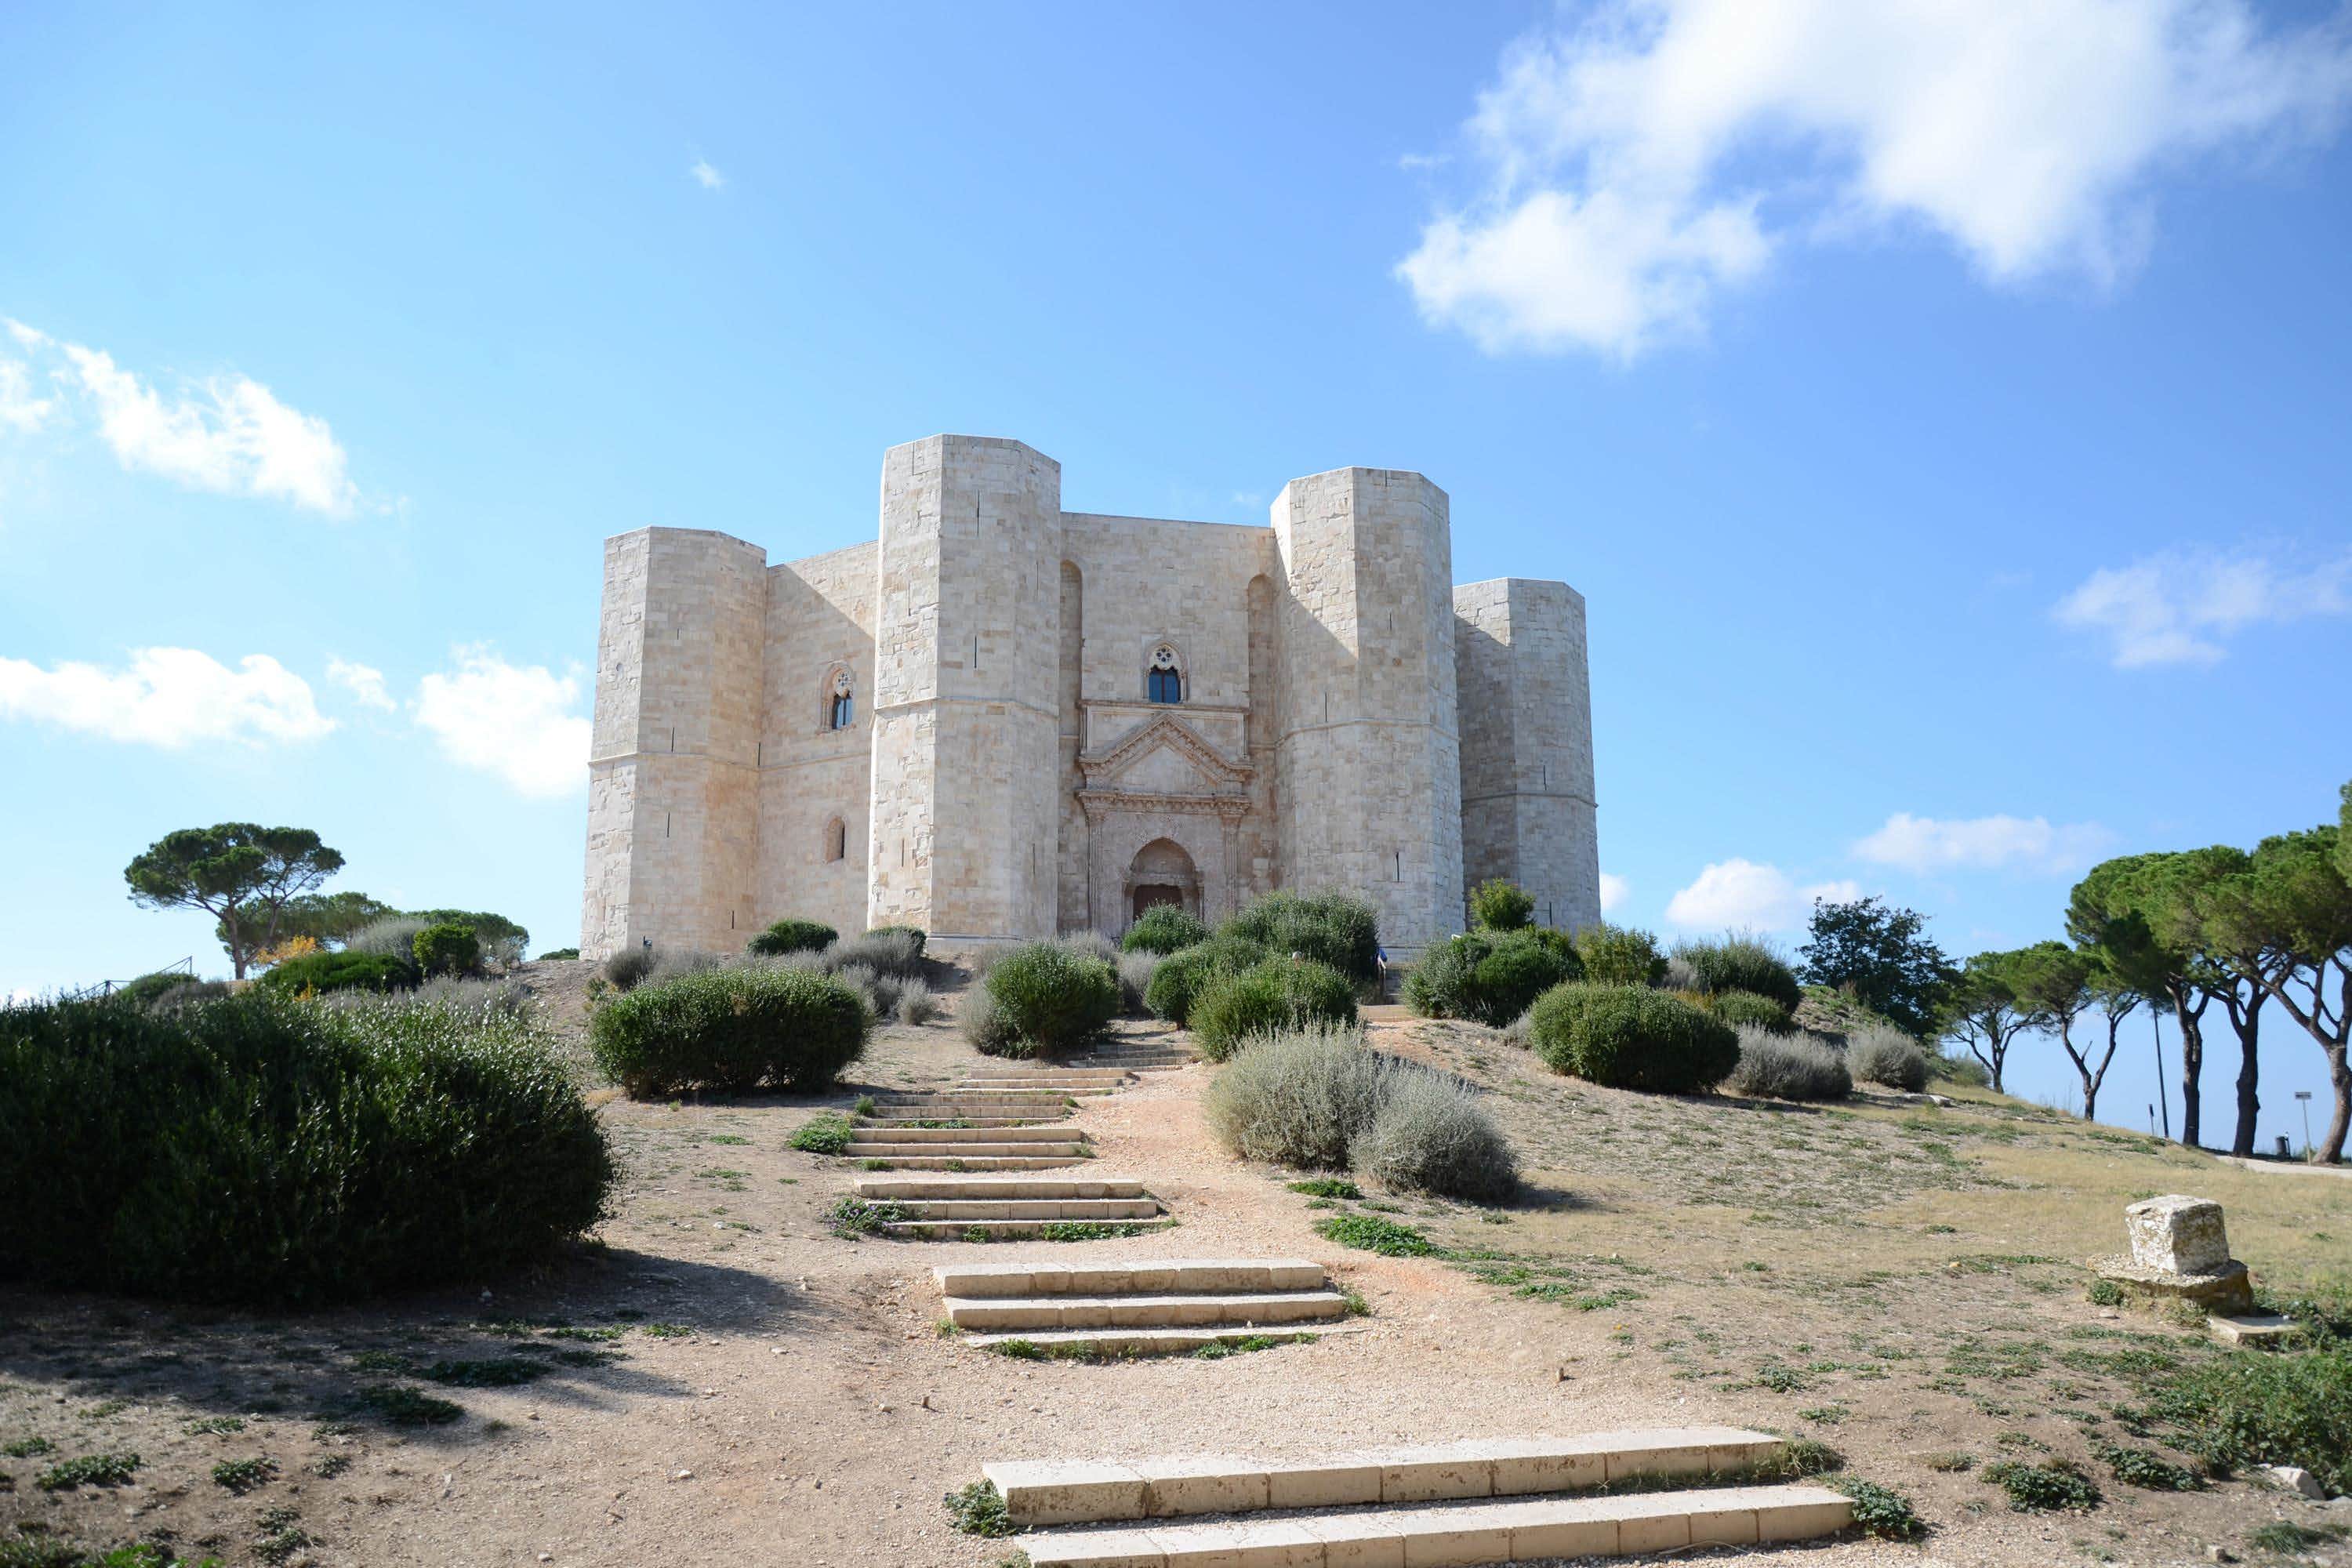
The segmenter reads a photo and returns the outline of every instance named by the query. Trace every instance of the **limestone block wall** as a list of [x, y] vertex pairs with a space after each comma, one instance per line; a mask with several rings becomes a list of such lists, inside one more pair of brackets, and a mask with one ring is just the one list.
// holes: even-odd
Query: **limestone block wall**
[[[757, 925], [787, 916], [820, 920], [848, 935], [866, 930], [872, 744], [877, 546], [870, 542], [772, 568], [768, 574], [765, 637], [765, 703], [759, 751], [759, 870], [756, 883]], [[846, 669], [851, 679], [854, 721], [838, 731], [829, 727], [835, 673]]]
[[1420, 475], [1396, 470], [1346, 468], [1292, 481], [1273, 504], [1273, 524], [1288, 588], [1277, 612], [1276, 801], [1283, 881], [1303, 891], [1331, 885], [1360, 891], [1378, 903], [1390, 951], [1405, 957], [1461, 926], [1462, 830], [1448, 503], [1444, 493]]
[[751, 923], [758, 838], [756, 773], [763, 690], [765, 555], [758, 546], [706, 530], [646, 529], [607, 541], [591, 761], [591, 803], [583, 919], [583, 954], [595, 959], [650, 937], [657, 945], [719, 950], [740, 943]]
[[1538, 920], [1570, 931], [1600, 921], [1597, 829], [1584, 602], [1574, 590], [1558, 582], [1499, 579], [1454, 589], [1465, 882], [1503, 878], [1521, 884], [1535, 897]]
[[893, 447], [884, 459], [877, 583], [867, 923], [916, 923], [950, 951], [1054, 934], [1058, 889], [1059, 668], [1062, 538], [1059, 465], [1017, 441], [945, 436]]

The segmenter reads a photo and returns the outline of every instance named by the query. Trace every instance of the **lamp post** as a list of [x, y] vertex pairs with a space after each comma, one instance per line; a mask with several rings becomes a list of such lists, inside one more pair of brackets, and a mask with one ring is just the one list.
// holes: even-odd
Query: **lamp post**
[[2158, 1089], [2163, 1119], [2163, 1136], [2167, 1141], [2170, 1141], [2168, 1104], [2168, 1097], [2166, 1090], [2160, 1032], [2156, 1006], [2152, 999], [2149, 1008], [2151, 1035], [2156, 1064], [2156, 1083]]
[[2294, 1099], [2301, 1103], [2305, 1135], [2305, 1152], [2306, 1162], [2309, 1158], [2312, 1145], [2309, 1129], [2308, 1110], [2309, 1103], [2313, 1097], [2311, 1090], [2294, 1091]]

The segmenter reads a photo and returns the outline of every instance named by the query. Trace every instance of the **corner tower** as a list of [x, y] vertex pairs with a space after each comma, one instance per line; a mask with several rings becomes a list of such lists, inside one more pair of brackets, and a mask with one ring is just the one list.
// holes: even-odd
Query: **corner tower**
[[1062, 525], [1059, 464], [1017, 441], [943, 435], [891, 448], [883, 463], [877, 604], [867, 923], [919, 925], [942, 943], [967, 948], [1053, 935], [1056, 924]]
[[1455, 729], [1455, 655], [1448, 498], [1417, 472], [1349, 468], [1291, 481], [1272, 505], [1272, 521], [1287, 586], [1277, 613], [1276, 798], [1283, 885], [1304, 892], [1332, 886], [1364, 894], [1378, 904], [1386, 943], [1402, 957], [1460, 928], [1463, 890], [1459, 754]]
[[1572, 931], [1601, 920], [1595, 796], [1584, 601], [1564, 583], [1500, 579], [1455, 588], [1465, 876], [1472, 885], [1493, 877], [1517, 882], [1534, 897], [1538, 921]]
[[766, 596], [764, 550], [709, 530], [644, 529], [606, 541], [590, 771], [590, 806], [581, 950], [591, 960], [646, 940], [675, 949], [722, 952], [740, 947], [752, 925], [757, 841], [756, 773]]

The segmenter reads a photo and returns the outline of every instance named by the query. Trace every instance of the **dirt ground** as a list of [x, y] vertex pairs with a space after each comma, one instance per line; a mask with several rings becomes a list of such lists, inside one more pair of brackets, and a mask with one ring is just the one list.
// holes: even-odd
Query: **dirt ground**
[[[1924, 1546], [1848, 1540], [1768, 1554], [1827, 1568], [1874, 1563], [2207, 1563], [2271, 1520], [2352, 1526], [2352, 1503], [2313, 1504], [2237, 1481], [2187, 1494], [2134, 1489], [2088, 1458], [2130, 1386], [2112, 1371], [2116, 1349], [2208, 1354], [2200, 1333], [2087, 1304], [2084, 1258], [2122, 1247], [2121, 1205], [2153, 1192], [2190, 1190], [2225, 1204], [2234, 1248], [2263, 1283], [2286, 1290], [2352, 1279], [2352, 1184], [2249, 1170], [1977, 1092], [1948, 1110], [1861, 1101], [1836, 1109], [1628, 1095], [1557, 1078], [1492, 1032], [1378, 1013], [1377, 1044], [1444, 1064], [1487, 1086], [1526, 1167], [1522, 1201], [1502, 1210], [1371, 1195], [1364, 1205], [1425, 1230], [1448, 1258], [1389, 1259], [1339, 1248], [1314, 1232], [1319, 1204], [1213, 1149], [1198, 1114], [1209, 1066], [1158, 1075], [1080, 1113], [1102, 1156], [1085, 1173], [1143, 1178], [1180, 1224], [1158, 1235], [1077, 1243], [910, 1243], [835, 1237], [823, 1220], [854, 1168], [786, 1147], [811, 1110], [887, 1088], [944, 1085], [977, 1060], [949, 1023], [882, 1029], [850, 1082], [826, 1100], [636, 1104], [599, 1093], [627, 1176], [599, 1239], [541, 1276], [299, 1319], [184, 1310], [138, 1301], [0, 1290], [0, 1450], [46, 1440], [49, 1452], [0, 1458], [0, 1519], [92, 1545], [145, 1537], [236, 1564], [995, 1564], [1008, 1547], [955, 1533], [940, 1500], [992, 1460], [1222, 1452], [1302, 1458], [1363, 1446], [1703, 1421], [1761, 1426], [1832, 1443], [1855, 1473], [1907, 1493], [1934, 1528]], [[1058, 1257], [1309, 1256], [1370, 1307], [1362, 1332], [1215, 1360], [1024, 1363], [942, 1336], [933, 1265], [1038, 1253]], [[2089, 1514], [2019, 1515], [1975, 1473], [1932, 1468], [1936, 1456], [2042, 1457], [2083, 1458], [2106, 1496]], [[141, 1457], [130, 1484], [45, 1492], [35, 1479], [56, 1461], [103, 1451]], [[398, 1426], [354, 1396], [388, 1384], [455, 1402], [448, 1424]], [[585, 966], [530, 966], [552, 1018], [576, 1035]]]

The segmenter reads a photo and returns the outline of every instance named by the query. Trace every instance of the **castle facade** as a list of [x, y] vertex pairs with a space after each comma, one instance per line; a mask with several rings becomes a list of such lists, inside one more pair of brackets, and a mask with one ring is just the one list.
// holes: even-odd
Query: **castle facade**
[[607, 541], [596, 680], [582, 950], [591, 960], [639, 942], [725, 952], [785, 914], [825, 921], [845, 934], [885, 924], [918, 925], [947, 953], [1087, 928], [1116, 936], [1151, 904], [1175, 902], [1212, 921], [1269, 889], [1349, 889], [1377, 905], [1388, 951], [1402, 958], [1465, 926], [1465, 883], [1506, 877], [1535, 894], [1538, 920], [1570, 929], [1600, 919], [1584, 601], [1565, 584], [1512, 578], [1454, 585], [1447, 495], [1418, 473], [1350, 467], [1290, 481], [1263, 528], [1065, 512], [1057, 462], [1016, 441], [944, 435], [891, 448], [883, 459], [877, 540], [774, 566], [760, 546], [716, 531], [651, 527]]

